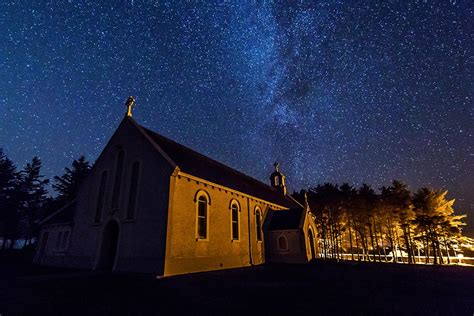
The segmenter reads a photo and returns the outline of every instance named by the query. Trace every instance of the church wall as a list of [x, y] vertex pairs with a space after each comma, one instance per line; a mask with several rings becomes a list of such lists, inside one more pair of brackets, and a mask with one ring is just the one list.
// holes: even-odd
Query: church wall
[[[70, 224], [54, 224], [52, 225], [48, 225], [42, 228], [39, 235], [38, 248], [35, 254], [34, 261], [35, 263], [53, 266], [62, 266], [70, 244], [72, 228]], [[68, 237], [65, 240], [63, 237], [66, 232]], [[46, 238], [46, 234], [49, 236]], [[46, 242], [43, 240], [46, 239]]]
[[[308, 262], [305, 247], [302, 247], [302, 243], [304, 244], [305, 241], [304, 236], [299, 228], [298, 230], [289, 230], [271, 231], [267, 232], [268, 236], [268, 243], [267, 247], [269, 247], [270, 257], [272, 262], [281, 263], [304, 263]], [[281, 237], [287, 238], [286, 239], [287, 248], [282, 250], [279, 246], [279, 238]]]
[[[148, 141], [142, 136], [137, 128], [129, 120], [124, 120], [105, 148], [82, 186], [77, 199], [77, 209], [74, 221], [74, 230], [68, 255], [71, 261], [68, 265], [84, 268], [96, 268], [105, 225], [112, 220], [117, 222], [119, 229], [117, 256], [115, 267], [115, 271], [127, 271], [148, 272], [162, 274], [164, 262], [167, 206], [169, 189], [169, 176], [172, 172], [172, 168]], [[126, 219], [126, 215], [130, 188], [132, 164], [136, 161], [140, 161], [140, 169], [138, 181], [138, 189], [135, 216], [132, 220]], [[112, 199], [115, 176], [115, 167], [118, 153], [120, 149], [124, 149], [124, 162], [123, 175], [118, 202], [118, 207], [114, 212], [112, 208]], [[96, 223], [95, 218], [101, 176], [103, 171], [107, 171], [107, 178], [104, 196], [104, 205], [100, 222]]]
[[[255, 213], [255, 205], [260, 207], [262, 215], [262, 225], [269, 205], [265, 203], [199, 179], [180, 175], [171, 177], [172, 196], [170, 200], [169, 221], [167, 240], [167, 251], [165, 267], [165, 275], [171, 275], [241, 267], [265, 263], [264, 241], [257, 241]], [[197, 208], [195, 200], [196, 194], [200, 190], [204, 191], [210, 198], [210, 203], [208, 211], [208, 236], [207, 240], [198, 239], [196, 231], [197, 223]], [[236, 200], [240, 206], [240, 237], [238, 241], [232, 240], [231, 229], [231, 200]], [[249, 233], [249, 218], [250, 220], [250, 236]]]

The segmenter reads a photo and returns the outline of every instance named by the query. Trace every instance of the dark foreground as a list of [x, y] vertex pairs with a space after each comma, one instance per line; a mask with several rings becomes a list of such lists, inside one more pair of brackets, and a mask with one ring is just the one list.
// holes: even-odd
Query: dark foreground
[[319, 263], [301, 266], [270, 266], [205, 273], [156, 280], [148, 276], [103, 274], [87, 272], [50, 269], [24, 265], [10, 266], [0, 263], [0, 312], [1, 316], [18, 315], [91, 315], [198, 314], [232, 314], [251, 315], [260, 312], [264, 315], [276, 314], [347, 315], [474, 315], [474, 267], [443, 267], [379, 264]]

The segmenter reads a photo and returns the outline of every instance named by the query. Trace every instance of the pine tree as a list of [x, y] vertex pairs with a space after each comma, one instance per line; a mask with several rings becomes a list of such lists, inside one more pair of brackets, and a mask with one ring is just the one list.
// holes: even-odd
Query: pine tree
[[383, 197], [397, 219], [397, 221], [403, 234], [403, 239], [408, 256], [408, 263], [415, 263], [413, 255], [412, 236], [411, 227], [416, 215], [413, 210], [412, 200], [410, 191], [408, 189], [407, 185], [399, 181], [394, 180], [390, 186], [383, 191]]
[[6, 156], [0, 147], [0, 233], [3, 238], [2, 249], [6, 248], [8, 240], [12, 240], [11, 247], [17, 231], [19, 219], [18, 206], [19, 204], [17, 191], [18, 185], [18, 174], [16, 170], [16, 167], [10, 159]]
[[45, 187], [49, 182], [44, 176], [40, 174], [42, 165], [40, 159], [35, 156], [30, 163], [28, 163], [24, 169], [20, 173], [20, 185], [21, 203], [20, 208], [22, 215], [22, 221], [23, 221], [26, 240], [25, 245], [33, 238], [35, 231], [35, 223], [39, 218], [40, 211], [47, 199], [47, 191]]
[[80, 185], [84, 179], [88, 174], [91, 168], [89, 163], [83, 155], [76, 159], [71, 163], [71, 168], [67, 167], [65, 169], [65, 173], [61, 176], [55, 176], [54, 179], [53, 189], [58, 193], [56, 200], [58, 204], [57, 206], [60, 207], [66, 204], [71, 201], [76, 197], [77, 191]]
[[443, 256], [441, 248], [441, 243], [446, 243], [448, 239], [454, 238], [455, 239], [460, 238], [461, 228], [464, 224], [462, 220], [466, 215], [454, 215], [454, 200], [446, 200], [447, 191], [437, 191], [427, 188], [422, 188], [414, 195], [413, 202], [415, 206], [416, 217], [415, 222], [419, 233], [425, 242], [427, 260], [428, 262], [430, 246], [433, 253], [433, 264], [443, 263]]

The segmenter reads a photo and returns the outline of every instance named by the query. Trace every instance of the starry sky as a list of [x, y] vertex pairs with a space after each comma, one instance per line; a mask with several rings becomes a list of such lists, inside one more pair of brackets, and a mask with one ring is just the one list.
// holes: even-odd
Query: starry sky
[[64, 167], [81, 154], [94, 161], [125, 114], [124, 102], [129, 94], [137, 97], [134, 118], [143, 125], [267, 183], [274, 161], [279, 161], [291, 191], [325, 182], [369, 183], [378, 188], [396, 178], [407, 182], [412, 190], [424, 185], [449, 190], [459, 212], [469, 214], [470, 232], [474, 232], [474, 164], [473, 45], [474, 31], [472, 2], [468, 1], [304, 1], [185, 1], [123, 0], [103, 1], [67, 0], [6, 1], [0, 3], [0, 146], [21, 167], [36, 154], [42, 159], [47, 177], [62, 173]]

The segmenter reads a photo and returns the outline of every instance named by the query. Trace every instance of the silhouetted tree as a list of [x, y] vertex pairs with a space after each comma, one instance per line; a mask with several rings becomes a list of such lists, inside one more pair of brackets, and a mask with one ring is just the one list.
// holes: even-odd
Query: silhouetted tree
[[3, 238], [2, 249], [6, 249], [8, 240], [12, 240], [10, 247], [12, 246], [17, 230], [19, 220], [18, 205], [19, 207], [18, 184], [18, 174], [16, 170], [16, 167], [12, 161], [6, 156], [0, 147], [0, 233]]
[[89, 172], [91, 167], [85, 156], [81, 155], [78, 159], [74, 159], [71, 165], [71, 168], [67, 167], [65, 169], [65, 173], [61, 176], [55, 176], [54, 180], [53, 189], [59, 194], [56, 198], [58, 208], [61, 207], [70, 202], [76, 197], [77, 191], [80, 185]]
[[47, 199], [47, 191], [45, 187], [49, 182], [49, 180], [44, 178], [41, 174], [41, 166], [42, 168], [41, 160], [35, 156], [30, 163], [27, 163], [26, 167], [20, 173], [19, 181], [20, 183], [20, 209], [24, 226], [25, 236], [26, 241], [24, 246], [33, 238], [35, 231], [35, 221], [39, 219], [39, 214]]

